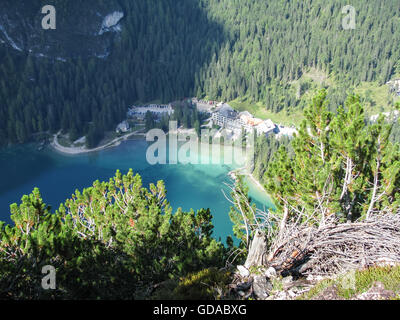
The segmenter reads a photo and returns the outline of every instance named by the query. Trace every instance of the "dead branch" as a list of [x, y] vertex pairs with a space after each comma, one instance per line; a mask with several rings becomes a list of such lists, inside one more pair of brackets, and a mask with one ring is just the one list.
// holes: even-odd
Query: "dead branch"
[[290, 234], [286, 232], [285, 236], [277, 240], [270, 249], [268, 265], [273, 267], [281, 272], [292, 273], [301, 273], [302, 275], [329, 276], [358, 268], [363, 268], [379, 264], [395, 264], [400, 263], [400, 215], [387, 214], [371, 216], [370, 220], [356, 223], [339, 224], [336, 219], [331, 217], [324, 225], [320, 227], [301, 225], [292, 226]]

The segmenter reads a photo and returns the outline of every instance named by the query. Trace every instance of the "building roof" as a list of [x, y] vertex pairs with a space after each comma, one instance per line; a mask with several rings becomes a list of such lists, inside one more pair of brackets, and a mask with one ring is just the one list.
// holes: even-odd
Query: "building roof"
[[270, 119], [266, 120], [265, 119], [264, 124], [268, 127], [270, 127], [275, 128], [276, 126], [274, 122]]
[[242, 111], [244, 112], [240, 112], [239, 115], [240, 117], [244, 116], [245, 117], [253, 118], [253, 116], [250, 112], [246, 111]]
[[227, 118], [235, 118], [237, 117], [237, 113], [230, 105], [225, 103], [225, 104], [222, 105], [218, 112], [223, 116]]
[[118, 125], [116, 130], [119, 131], [128, 131], [130, 127], [128, 122], [126, 120], [122, 122]]

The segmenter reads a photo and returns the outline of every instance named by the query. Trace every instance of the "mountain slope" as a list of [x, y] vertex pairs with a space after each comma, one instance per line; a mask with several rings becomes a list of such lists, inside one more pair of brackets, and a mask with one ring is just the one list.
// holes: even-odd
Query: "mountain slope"
[[[356, 0], [352, 3], [356, 11], [356, 30], [344, 30], [342, 26], [344, 1], [309, 0], [300, 2], [277, 0], [186, 0], [90, 1], [80, 5], [64, 0], [52, 1], [57, 10], [57, 30], [40, 31], [40, 5], [33, 5], [30, 0], [17, 5], [9, 1], [1, 4], [0, 57], [0, 144], [28, 141], [34, 132], [64, 130], [76, 137], [89, 134], [99, 140], [104, 130], [110, 130], [123, 118], [127, 107], [133, 103], [156, 101], [168, 102], [185, 97], [196, 96], [228, 101], [243, 97], [250, 103], [256, 102], [269, 112], [300, 112], [311, 89], [305, 74], [313, 70], [324, 74], [330, 83], [322, 82], [317, 86], [328, 87], [328, 96], [332, 107], [342, 104], [349, 91], [363, 83], [375, 83], [379, 86], [399, 74], [400, 6], [396, 0]], [[118, 27], [104, 33], [102, 27], [106, 17], [115, 12], [122, 12], [124, 16]], [[37, 59], [38, 54], [48, 55], [48, 59]], [[389, 109], [394, 103], [390, 97], [388, 104]], [[54, 61], [57, 57], [66, 62]]]
[[5, 0], [0, 5], [0, 41], [10, 46], [16, 50], [31, 54], [37, 57], [48, 57], [63, 60], [70, 57], [87, 56], [105, 57], [109, 55], [113, 41], [112, 31], [118, 31], [118, 28], [107, 28], [106, 21], [111, 21], [114, 27], [120, 22], [121, 16], [117, 15], [117, 20], [110, 19], [114, 13], [122, 13], [122, 9], [117, 1], [100, 2], [93, 0], [82, 2], [52, 1], [56, 9], [56, 30], [42, 30], [42, 19], [46, 16], [40, 12], [47, 2], [43, 1], [15, 1]]

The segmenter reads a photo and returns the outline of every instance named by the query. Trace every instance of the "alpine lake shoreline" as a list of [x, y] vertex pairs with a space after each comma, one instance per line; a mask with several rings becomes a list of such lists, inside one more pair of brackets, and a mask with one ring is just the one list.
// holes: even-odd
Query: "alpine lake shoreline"
[[[180, 207], [187, 211], [210, 207], [211, 212], [214, 217], [214, 238], [225, 240], [228, 235], [233, 236], [232, 224], [228, 215], [230, 204], [221, 190], [228, 191], [225, 185], [233, 183], [238, 167], [221, 164], [195, 165], [160, 165], [150, 166], [144, 158], [147, 149], [151, 142], [147, 142], [143, 134], [135, 132], [131, 132], [125, 135], [118, 137], [118, 141], [111, 141], [92, 150], [76, 150], [79, 152], [62, 152], [66, 150], [58, 148], [51, 141], [52, 135], [47, 134], [47, 143], [43, 143], [43, 136], [28, 145], [10, 146], [0, 150], [0, 162], [3, 168], [3, 175], [8, 181], [19, 174], [20, 168], [24, 168], [20, 176], [10, 185], [0, 185], [0, 206], [2, 213], [0, 220], [10, 223], [9, 206], [13, 203], [19, 203], [23, 195], [31, 193], [34, 187], [38, 187], [42, 194], [43, 199], [55, 210], [70, 197], [74, 190], [82, 190], [91, 186], [95, 180], [106, 181], [115, 174], [116, 169], [125, 172], [131, 168], [142, 176], [144, 187], [161, 179], [165, 182], [168, 193], [167, 197], [175, 211]], [[265, 190], [249, 174], [240, 170], [249, 189], [250, 196], [261, 210], [262, 206], [267, 209], [273, 206]], [[60, 184], [58, 188], [54, 188], [56, 183]], [[212, 196], [214, 201], [209, 202]]]

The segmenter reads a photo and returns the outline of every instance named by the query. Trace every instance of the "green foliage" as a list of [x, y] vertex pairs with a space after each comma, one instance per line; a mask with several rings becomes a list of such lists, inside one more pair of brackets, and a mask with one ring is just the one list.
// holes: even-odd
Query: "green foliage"
[[151, 130], [152, 129], [156, 127], [155, 118], [155, 116], [149, 111], [147, 111], [145, 117], [145, 128], [146, 132]]
[[[222, 267], [226, 252], [222, 244], [211, 237], [213, 229], [211, 211], [203, 209], [197, 212], [185, 212], [180, 209], [174, 214], [166, 199], [166, 192], [163, 182], [159, 181], [157, 185], [151, 184], [149, 189], [143, 188], [140, 176], [131, 171], [125, 176], [119, 172], [108, 182], [95, 182], [91, 188], [77, 192], [54, 213], [44, 204], [37, 189], [29, 196], [24, 196], [20, 205], [15, 204], [10, 207], [15, 226], [0, 225], [0, 297], [7, 298], [41, 299], [46, 298], [93, 299], [130, 299], [143, 296], [152, 285], [169, 279], [176, 279], [185, 275], [209, 267]], [[45, 265], [53, 265], [57, 272], [57, 290], [51, 292], [40, 289], [41, 269]]]
[[196, 273], [192, 273], [184, 277], [180, 278], [178, 283], [165, 283], [163, 287], [157, 291], [152, 298], [155, 299], [192, 300], [218, 300], [222, 298], [227, 294], [228, 286], [232, 279], [232, 274], [227, 271], [219, 270], [215, 268], [211, 268], [202, 270]]
[[[381, 282], [387, 290], [393, 291], [395, 294], [400, 295], [400, 266], [395, 267], [373, 267], [366, 269], [360, 270], [339, 276], [336, 280], [329, 279], [321, 281], [305, 294], [299, 297], [300, 300], [309, 300], [319, 295], [322, 291], [331, 286], [335, 285], [339, 296], [345, 299], [351, 299], [358, 295], [367, 291], [372, 287], [375, 282]], [[354, 288], [348, 284], [354, 284]]]
[[169, 128], [169, 121], [176, 121], [179, 128], [182, 126], [188, 129], [194, 128], [200, 137], [200, 123], [208, 117], [206, 114], [200, 113], [197, 109], [191, 102], [177, 102], [173, 104], [174, 114], [172, 115], [165, 115], [160, 119], [155, 115], [148, 111], [145, 116], [145, 125], [146, 131], [156, 128], [163, 130], [164, 132], [168, 132]]
[[[394, 2], [387, 2], [384, 7], [373, 1], [356, 1], [352, 4], [357, 10], [357, 32], [343, 30], [341, 10], [347, 4], [342, 1], [331, 1], [327, 6], [326, 1], [287, 2], [277, 1], [245, 0], [240, 2], [227, 0], [203, 0], [212, 18], [224, 25], [229, 36], [227, 42], [204, 72], [209, 76], [205, 79], [204, 90], [210, 97], [221, 95], [227, 101], [246, 96], [254, 102], [263, 101], [268, 110], [279, 111], [283, 109], [291, 109], [299, 103], [295, 91], [290, 90], [289, 83], [300, 78], [310, 68], [315, 68], [333, 77], [340, 86], [339, 90], [334, 89], [328, 94], [333, 105], [338, 105], [344, 101], [346, 89], [363, 81], [377, 81], [381, 84], [385, 83], [392, 74], [400, 53], [394, 44], [385, 44], [386, 39], [399, 38], [399, 27], [396, 7]], [[394, 55], [387, 56], [383, 54], [386, 49]], [[347, 47], [351, 42], [351, 50]], [[378, 53], [376, 58], [372, 52]]]
[[275, 135], [271, 135], [267, 137], [263, 136], [257, 137], [255, 148], [255, 157], [253, 175], [262, 183], [266, 182], [264, 179], [269, 163], [275, 159], [275, 154], [277, 153], [281, 146], [286, 146], [291, 154], [292, 152], [290, 144], [291, 139], [287, 137], [283, 137], [277, 140]]
[[[400, 121], [396, 121], [393, 126], [393, 127], [390, 139], [394, 142], [396, 143], [400, 143]], [[395, 107], [397, 111], [400, 111], [400, 102], [398, 102]]]
[[246, 247], [250, 244], [250, 240], [252, 239], [255, 229], [256, 219], [256, 205], [251, 203], [252, 201], [248, 194], [249, 189], [243, 181], [243, 177], [239, 176], [236, 182], [234, 191], [231, 194], [234, 206], [230, 210], [229, 215], [231, 220], [233, 224], [233, 231], [236, 238], [240, 240], [242, 245]]
[[[186, 97], [195, 95], [195, 76], [203, 64], [207, 64], [211, 54], [218, 50], [218, 44], [223, 42], [224, 33], [221, 27], [207, 18], [203, 10], [196, 1], [176, 0], [104, 1], [91, 0], [92, 4], [84, 5], [61, 0], [55, 3], [58, 15], [57, 34], [68, 35], [60, 39], [46, 39], [47, 34], [42, 36], [48, 41], [36, 45], [46, 47], [52, 44], [53, 58], [38, 58], [25, 52], [17, 52], [3, 44], [0, 49], [0, 144], [27, 142], [35, 132], [49, 132], [56, 133], [61, 129], [66, 133], [72, 131], [73, 136], [88, 136], [88, 146], [92, 147], [98, 144], [104, 131], [113, 131], [116, 125], [126, 117], [127, 108], [133, 104], [158, 100], [165, 103]], [[83, 41], [80, 37], [81, 30], [76, 34], [70, 31], [70, 26], [80, 26], [84, 29], [82, 33], [99, 32], [88, 28], [96, 23], [86, 20], [86, 12], [95, 9], [105, 15], [118, 9], [124, 11], [125, 16], [121, 25], [122, 32], [116, 36], [110, 49], [110, 55], [103, 59], [83, 54], [76, 56], [71, 52], [79, 52], [79, 43]], [[27, 16], [36, 15], [40, 8], [39, 4], [29, 2], [24, 9]], [[14, 13], [17, 4], [11, 4], [7, 8]], [[98, 42], [107, 42], [108, 35], [104, 34]], [[88, 43], [89, 52], [96, 51], [95, 43], [91, 47]], [[57, 61], [58, 56], [66, 57], [66, 61]], [[70, 46], [70, 51], [63, 47], [67, 41]], [[62, 41], [61, 50], [56, 44]]]
[[364, 110], [356, 96], [351, 96], [347, 99], [346, 108], [339, 106], [336, 116], [327, 109], [326, 90], [322, 90], [314, 99], [312, 104], [305, 111], [305, 119], [302, 124], [297, 137], [293, 140], [292, 144], [294, 155], [290, 155], [284, 146], [275, 156], [276, 160], [270, 163], [266, 176], [266, 188], [276, 203], [278, 210], [282, 213], [288, 213], [287, 219], [295, 218], [302, 214], [302, 221], [319, 224], [324, 222], [326, 218], [333, 214], [345, 220], [353, 221], [359, 218], [367, 218], [378, 212], [396, 212], [399, 205], [398, 191], [400, 186], [399, 147], [391, 143], [389, 137], [393, 126], [385, 124], [383, 116], [375, 124], [366, 125]]

